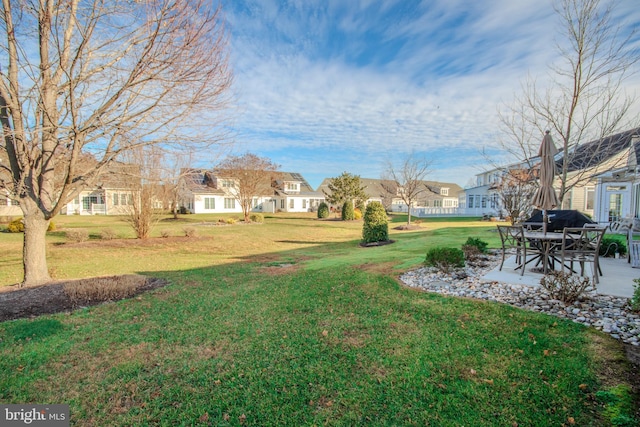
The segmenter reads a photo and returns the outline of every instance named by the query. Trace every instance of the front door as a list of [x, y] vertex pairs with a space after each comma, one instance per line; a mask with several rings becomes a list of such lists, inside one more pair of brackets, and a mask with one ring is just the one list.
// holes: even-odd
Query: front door
[[629, 183], [606, 183], [605, 188], [604, 195], [601, 206], [606, 220], [610, 223], [621, 220], [622, 218], [630, 216], [630, 202], [631, 196]]

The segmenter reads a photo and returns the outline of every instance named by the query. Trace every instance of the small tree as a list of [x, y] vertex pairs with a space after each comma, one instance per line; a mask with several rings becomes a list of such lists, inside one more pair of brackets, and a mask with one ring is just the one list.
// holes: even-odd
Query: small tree
[[267, 158], [263, 158], [251, 153], [247, 153], [241, 156], [228, 156], [216, 169], [216, 175], [221, 178], [233, 181], [234, 185], [230, 190], [231, 195], [238, 201], [241, 206], [243, 213], [245, 222], [250, 222], [249, 216], [253, 205], [253, 197], [272, 194], [271, 181], [278, 176], [277, 169], [280, 167]]
[[362, 184], [359, 176], [343, 172], [339, 177], [331, 178], [330, 182], [328, 185], [330, 192], [323, 191], [327, 201], [333, 205], [338, 206], [343, 205], [345, 201], [356, 201], [356, 203], [367, 200], [368, 197], [364, 190], [365, 188]]
[[424, 182], [429, 170], [430, 162], [423, 158], [418, 157], [413, 151], [402, 162], [399, 166], [395, 166], [392, 162], [388, 162], [386, 170], [383, 177], [383, 188], [393, 197], [399, 197], [407, 205], [408, 209], [407, 224], [411, 225], [411, 212], [413, 204], [418, 201], [419, 197], [428, 190]]
[[532, 211], [531, 199], [536, 190], [536, 181], [532, 178], [530, 170], [520, 169], [515, 170], [510, 170], [506, 172], [498, 184], [496, 190], [500, 198], [502, 207], [510, 218], [512, 224], [516, 223], [522, 215], [526, 217], [530, 215]]
[[144, 239], [148, 238], [153, 228], [160, 219], [161, 209], [156, 208], [156, 202], [160, 202], [161, 172], [161, 165], [163, 161], [163, 156], [158, 147], [150, 146], [146, 147], [139, 147], [129, 151], [123, 156], [128, 163], [120, 175], [130, 193], [130, 203], [127, 207], [128, 215], [126, 220], [132, 227], [138, 239]]
[[389, 240], [388, 233], [388, 218], [384, 206], [379, 202], [375, 201], [368, 204], [364, 215], [363, 234], [363, 243], [385, 242]]
[[344, 202], [341, 214], [343, 222], [344, 221], [354, 220], [355, 218], [353, 203], [351, 200], [348, 200]]
[[328, 218], [330, 214], [329, 206], [325, 202], [321, 202], [318, 208], [317, 216], [321, 219]]

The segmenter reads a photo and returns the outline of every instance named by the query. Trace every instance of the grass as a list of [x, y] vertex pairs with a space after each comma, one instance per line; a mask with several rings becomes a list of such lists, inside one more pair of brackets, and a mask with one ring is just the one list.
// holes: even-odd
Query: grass
[[[169, 278], [173, 285], [139, 297], [64, 314], [0, 323], [0, 403], [28, 402], [69, 403], [73, 425], [420, 425], [459, 426], [607, 425], [605, 410], [594, 395], [622, 384], [623, 371], [608, 374], [606, 388], [602, 378], [605, 355], [620, 352], [611, 339], [580, 325], [498, 304], [437, 296], [401, 287], [392, 276], [423, 261], [427, 248], [442, 245], [458, 247], [471, 235], [497, 245], [497, 237], [488, 223], [449, 221], [423, 222], [421, 231], [391, 232], [392, 245], [364, 249], [357, 246], [362, 222], [318, 221], [309, 216], [268, 216], [263, 225], [199, 226], [204, 217], [188, 217], [177, 225], [168, 221], [166, 227], [198, 226], [198, 238], [153, 239], [149, 242], [96, 240], [78, 244], [64, 244], [58, 235], [50, 235], [49, 260], [60, 276], [77, 277], [97, 274], [142, 273]], [[0, 268], [19, 256], [19, 241], [0, 235]], [[117, 218], [98, 217], [99, 227], [118, 228]], [[57, 219], [60, 227], [73, 227], [75, 217]], [[3, 274], [0, 283], [9, 284], [11, 276]]]

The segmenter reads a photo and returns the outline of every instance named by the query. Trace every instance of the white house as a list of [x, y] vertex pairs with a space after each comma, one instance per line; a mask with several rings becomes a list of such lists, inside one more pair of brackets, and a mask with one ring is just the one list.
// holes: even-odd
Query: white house
[[[237, 183], [232, 179], [216, 176], [212, 171], [197, 169], [192, 169], [182, 173], [180, 193], [180, 204], [191, 213], [241, 213], [242, 209], [235, 196]], [[271, 180], [269, 190], [253, 197], [253, 212], [307, 212], [316, 210], [320, 202], [324, 201], [324, 196], [320, 193], [313, 190], [305, 179], [299, 173], [277, 172]]]
[[[571, 154], [571, 160], [568, 165], [567, 183], [575, 184], [565, 195], [562, 205], [557, 209], [566, 209], [577, 210], [588, 215], [601, 224], [608, 224], [619, 219], [632, 217], [638, 218], [640, 214], [640, 137], [640, 128], [636, 128], [577, 146]], [[467, 202], [466, 213], [470, 215], [504, 215], [498, 192], [498, 186], [507, 169], [524, 168], [526, 164], [537, 165], [538, 159], [534, 158], [529, 161], [487, 171], [476, 175], [477, 185], [464, 191]], [[558, 170], [562, 167], [563, 153], [559, 152], [555, 157]], [[556, 177], [555, 188], [560, 189], [560, 180]]]

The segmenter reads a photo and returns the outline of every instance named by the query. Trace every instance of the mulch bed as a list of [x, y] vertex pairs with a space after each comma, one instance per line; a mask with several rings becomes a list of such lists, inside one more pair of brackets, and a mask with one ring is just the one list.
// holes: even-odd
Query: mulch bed
[[[57, 282], [38, 286], [20, 288], [16, 285], [0, 288], [0, 321], [4, 321], [27, 317], [33, 317], [44, 314], [49, 314], [72, 310], [79, 307], [64, 290], [66, 284], [79, 283], [83, 286], [91, 286], [92, 280], [100, 279], [102, 282], [106, 279], [113, 279], [117, 284], [119, 276], [112, 276], [108, 277], [94, 278]], [[135, 290], [132, 297], [151, 290], [166, 286], [170, 283], [163, 279], [143, 276], [134, 276], [136, 283]], [[83, 301], [82, 306], [96, 305], [116, 299], [111, 299]]]

